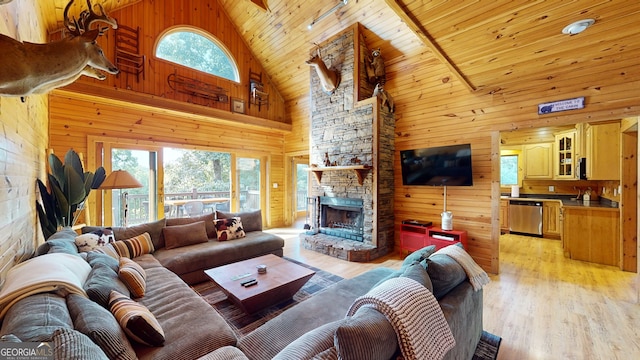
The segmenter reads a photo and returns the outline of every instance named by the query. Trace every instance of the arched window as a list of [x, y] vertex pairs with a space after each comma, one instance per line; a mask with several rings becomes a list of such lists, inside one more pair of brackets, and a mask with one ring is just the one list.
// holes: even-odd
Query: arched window
[[179, 27], [168, 30], [160, 36], [156, 46], [155, 55], [157, 57], [178, 64], [237, 82], [239, 82], [239, 74], [237, 64], [230, 53], [219, 40], [210, 34], [198, 29], [185, 27]]

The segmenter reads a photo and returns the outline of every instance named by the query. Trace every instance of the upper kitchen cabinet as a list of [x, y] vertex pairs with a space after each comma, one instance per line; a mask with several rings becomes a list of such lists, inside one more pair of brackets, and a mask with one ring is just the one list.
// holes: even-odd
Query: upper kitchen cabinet
[[555, 147], [554, 170], [554, 179], [575, 179], [576, 175], [574, 171], [577, 159], [575, 159], [576, 151], [576, 129], [555, 134]]
[[620, 156], [620, 126], [619, 122], [613, 123], [586, 125], [585, 132], [585, 139], [586, 175], [588, 180], [620, 180], [620, 167], [621, 163]]
[[553, 143], [539, 143], [537, 144], [529, 144], [523, 146], [524, 168], [524, 179], [553, 179]]

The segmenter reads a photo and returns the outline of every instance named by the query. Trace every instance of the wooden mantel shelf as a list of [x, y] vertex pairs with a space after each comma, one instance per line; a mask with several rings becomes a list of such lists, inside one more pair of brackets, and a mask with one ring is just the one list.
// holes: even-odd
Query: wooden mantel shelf
[[320, 184], [323, 172], [328, 171], [340, 171], [351, 170], [355, 171], [360, 185], [363, 185], [364, 179], [372, 168], [371, 166], [367, 165], [354, 165], [352, 166], [334, 166], [322, 167], [312, 166], [308, 168], [308, 171], [312, 171], [315, 176], [318, 183]]

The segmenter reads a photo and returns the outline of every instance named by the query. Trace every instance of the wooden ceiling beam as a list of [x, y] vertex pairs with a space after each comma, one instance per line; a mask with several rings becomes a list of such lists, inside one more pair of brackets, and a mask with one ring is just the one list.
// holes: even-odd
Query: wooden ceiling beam
[[432, 39], [419, 23], [414, 20], [402, 7], [396, 0], [385, 0], [388, 6], [399, 16], [402, 21], [406, 23], [409, 28], [433, 53], [470, 91], [475, 92], [477, 89], [455, 65]]

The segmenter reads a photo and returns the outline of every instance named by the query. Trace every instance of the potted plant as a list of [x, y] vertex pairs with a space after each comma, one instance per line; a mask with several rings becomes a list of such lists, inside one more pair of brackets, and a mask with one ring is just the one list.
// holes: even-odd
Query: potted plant
[[36, 201], [36, 207], [43, 234], [46, 240], [62, 227], [69, 227], [74, 225], [80, 212], [84, 207], [85, 201], [92, 189], [97, 189], [102, 183], [106, 177], [104, 168], [99, 166], [94, 173], [84, 171], [79, 155], [71, 148], [64, 157], [64, 163], [54, 154], [49, 154], [49, 165], [51, 172], [48, 176], [49, 189], [41, 180], [37, 179], [42, 203]]

